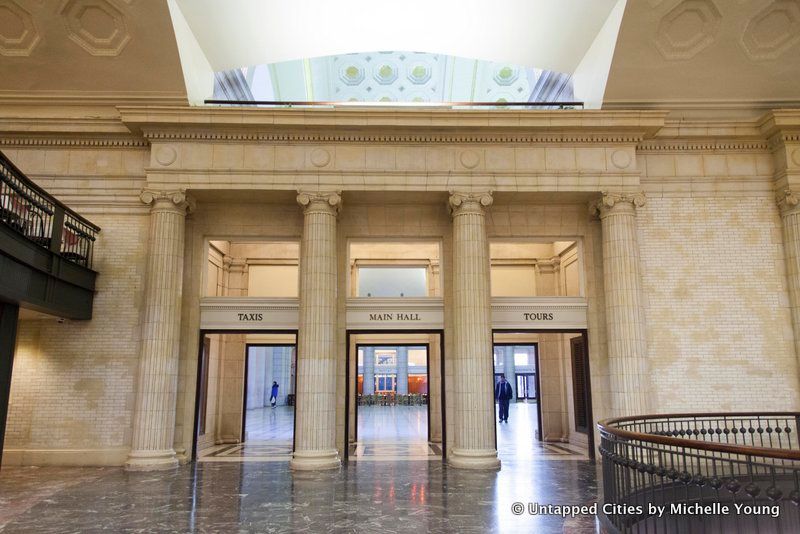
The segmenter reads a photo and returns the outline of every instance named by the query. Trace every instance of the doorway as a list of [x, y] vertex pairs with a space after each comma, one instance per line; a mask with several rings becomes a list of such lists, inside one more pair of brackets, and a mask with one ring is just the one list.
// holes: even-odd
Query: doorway
[[296, 373], [296, 332], [261, 331], [201, 331], [201, 338], [198, 370], [193, 451], [193, 459], [204, 462], [223, 461], [289, 461], [294, 448], [294, 416]]
[[495, 330], [493, 334], [494, 342], [494, 372], [496, 385], [503, 373], [513, 390], [506, 423], [499, 420], [499, 404], [495, 398], [497, 451], [502, 460], [525, 460], [538, 456], [556, 456], [575, 455], [594, 458], [594, 436], [592, 431], [591, 402], [587, 335], [585, 330], [547, 330], [507, 331]]
[[348, 332], [348, 364], [346, 425], [347, 439], [346, 458], [359, 461], [398, 460], [428, 460], [441, 458], [444, 443], [443, 358], [440, 333], [403, 333]]

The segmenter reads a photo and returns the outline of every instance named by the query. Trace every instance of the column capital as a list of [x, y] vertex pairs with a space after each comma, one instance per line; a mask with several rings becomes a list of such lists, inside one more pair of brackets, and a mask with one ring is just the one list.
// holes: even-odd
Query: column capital
[[485, 208], [489, 207], [493, 202], [492, 191], [466, 192], [459, 192], [451, 190], [448, 202], [451, 215], [454, 217], [466, 213], [478, 213], [483, 214]]
[[145, 204], [151, 206], [151, 210], [160, 209], [174, 210], [183, 215], [193, 212], [196, 207], [196, 203], [194, 199], [186, 194], [184, 189], [171, 191], [143, 189], [139, 198]]
[[646, 198], [643, 192], [631, 192], [627, 193], [603, 191], [601, 198], [591, 203], [590, 208], [591, 213], [599, 215], [601, 219], [608, 215], [622, 211], [626, 211], [635, 212], [636, 208], [644, 206], [646, 202]]
[[330, 213], [336, 215], [340, 211], [342, 203], [341, 191], [307, 191], [299, 190], [296, 199], [298, 203], [303, 209], [305, 213], [314, 210]]
[[799, 212], [800, 211], [800, 207], [798, 207], [800, 200], [793, 190], [789, 188], [784, 188], [776, 193], [776, 202], [782, 215], [786, 215]]

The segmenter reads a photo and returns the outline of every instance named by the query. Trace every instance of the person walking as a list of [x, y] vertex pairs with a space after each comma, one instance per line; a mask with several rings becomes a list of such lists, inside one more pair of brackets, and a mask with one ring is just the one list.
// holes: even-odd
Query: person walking
[[270, 398], [270, 402], [273, 409], [276, 408], [279, 386], [277, 382], [273, 381]]
[[513, 393], [511, 385], [507, 382], [504, 374], [500, 374], [500, 380], [495, 387], [495, 398], [498, 402], [499, 406], [499, 418], [500, 422], [508, 422], [509, 406]]

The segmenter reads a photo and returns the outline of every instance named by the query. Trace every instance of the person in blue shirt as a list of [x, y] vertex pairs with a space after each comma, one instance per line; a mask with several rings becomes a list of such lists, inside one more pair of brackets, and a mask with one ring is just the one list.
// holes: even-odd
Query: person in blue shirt
[[272, 387], [271, 390], [270, 401], [272, 408], [276, 408], [276, 406], [278, 395], [279, 386], [277, 382], [273, 381]]
[[508, 418], [510, 400], [513, 395], [513, 391], [511, 385], [507, 382], [504, 374], [500, 374], [500, 380], [495, 387], [495, 398], [499, 404], [499, 416], [500, 422], [505, 421], [507, 424]]

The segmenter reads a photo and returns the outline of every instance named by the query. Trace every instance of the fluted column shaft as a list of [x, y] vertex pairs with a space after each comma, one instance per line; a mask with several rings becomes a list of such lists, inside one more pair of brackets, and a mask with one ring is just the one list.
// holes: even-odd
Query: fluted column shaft
[[800, 359], [800, 200], [791, 190], [787, 189], [777, 194], [777, 200], [782, 219], [787, 282], [792, 324], [794, 335], [795, 353]]
[[375, 360], [374, 347], [363, 347], [363, 374], [362, 391], [364, 395], [369, 395], [374, 394], [375, 390], [374, 386], [375, 372]]
[[173, 468], [178, 464], [173, 445], [178, 373], [185, 224], [185, 216], [191, 205], [183, 192], [162, 192], [144, 191], [141, 196], [142, 201], [151, 206], [148, 253], [144, 300], [144, 312], [132, 442], [132, 448], [125, 466], [128, 470], [152, 470]]
[[456, 400], [454, 448], [450, 457], [450, 464], [457, 468], [496, 469], [500, 466], [495, 446], [495, 429], [494, 420], [492, 339], [490, 310], [489, 253], [484, 210], [493, 202], [490, 193], [452, 193], [449, 199], [453, 221], [453, 289], [454, 311], [454, 389]]
[[644, 318], [641, 291], [641, 276], [637, 229], [636, 208], [644, 205], [644, 197], [640, 195], [605, 194], [595, 206], [601, 218], [605, 299], [612, 410], [614, 416], [639, 415], [649, 413], [647, 398], [650, 378], [648, 372]]
[[295, 445], [291, 467], [300, 470], [336, 469], [340, 464], [335, 442], [337, 296], [336, 235], [336, 222], [341, 199], [337, 193], [301, 192], [296, 199], [304, 210], [304, 225], [301, 245], [300, 272], [300, 313], [298, 339]]
[[397, 381], [396, 392], [399, 395], [408, 395], [408, 347], [404, 346], [400, 346], [396, 348], [397, 373], [396, 377]]

